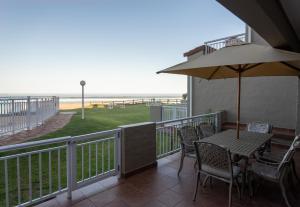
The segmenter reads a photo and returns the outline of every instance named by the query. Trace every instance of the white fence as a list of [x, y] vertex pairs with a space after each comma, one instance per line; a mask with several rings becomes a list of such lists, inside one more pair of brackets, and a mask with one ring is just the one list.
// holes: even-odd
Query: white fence
[[73, 191], [79, 188], [113, 175], [117, 175], [119, 171], [120, 151], [120, 130], [117, 129], [72, 137], [65, 137], [59, 138], [0, 147], [0, 206], [28, 206], [48, 199], [56, 195], [67, 191], [70, 198]]
[[0, 136], [12, 134], [25, 130], [31, 129], [44, 123], [44, 121], [51, 117], [57, 113], [59, 109], [59, 97], [33, 97], [27, 96], [29, 97], [0, 97]]
[[187, 106], [185, 105], [163, 105], [162, 108], [162, 121], [172, 120], [179, 119], [187, 117]]
[[178, 152], [180, 149], [180, 140], [178, 136], [177, 135], [177, 131], [180, 127], [189, 125], [192, 126], [196, 127], [197, 126], [201, 123], [207, 123], [212, 124], [217, 132], [221, 130], [221, 113], [223, 112], [215, 112], [217, 113], [212, 113], [199, 115], [191, 117], [173, 120], [167, 121], [157, 122], [156, 125], [156, 136], [157, 154], [157, 158], [161, 158], [173, 153]]

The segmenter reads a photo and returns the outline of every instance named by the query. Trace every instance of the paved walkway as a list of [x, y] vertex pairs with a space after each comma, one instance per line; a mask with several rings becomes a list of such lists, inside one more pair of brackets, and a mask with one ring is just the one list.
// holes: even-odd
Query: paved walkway
[[45, 122], [45, 123], [31, 130], [26, 130], [10, 136], [2, 137], [0, 139], [0, 146], [20, 143], [39, 137], [55, 131], [59, 129], [64, 127], [71, 119], [74, 114], [75, 113], [59, 113]]

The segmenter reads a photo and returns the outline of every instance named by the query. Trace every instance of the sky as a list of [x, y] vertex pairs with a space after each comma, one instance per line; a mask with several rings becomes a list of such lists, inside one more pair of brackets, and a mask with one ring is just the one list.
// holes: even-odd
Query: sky
[[200, 45], [206, 41], [244, 32], [245, 26], [243, 22], [214, 0], [89, 0], [0, 0], [0, 93], [11, 94], [55, 94], [80, 93], [80, 80], [86, 80], [86, 93], [101, 94], [177, 94], [186, 92], [186, 76], [163, 74], [156, 75], [157, 71], [184, 61], [183, 53]]

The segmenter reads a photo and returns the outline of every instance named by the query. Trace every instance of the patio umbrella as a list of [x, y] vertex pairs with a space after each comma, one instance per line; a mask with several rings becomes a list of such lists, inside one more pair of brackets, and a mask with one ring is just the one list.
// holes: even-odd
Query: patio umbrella
[[300, 76], [300, 53], [296, 53], [277, 49], [267, 46], [252, 44], [244, 44], [222, 48], [221, 49], [206, 55], [201, 56], [195, 59], [186, 61], [158, 72], [156, 73], [163, 73], [180, 74], [203, 78], [209, 80], [216, 79], [237, 78], [238, 82], [237, 97], [237, 138], [239, 138], [240, 112], [241, 77], [275, 76]]

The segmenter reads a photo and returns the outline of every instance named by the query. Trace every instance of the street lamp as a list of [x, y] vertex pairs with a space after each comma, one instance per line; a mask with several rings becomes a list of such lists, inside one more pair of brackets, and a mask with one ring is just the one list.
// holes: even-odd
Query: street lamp
[[86, 83], [83, 79], [81, 82], [80, 80], [80, 84], [82, 87], [82, 121], [85, 117], [84, 116], [84, 87], [86, 84]]

